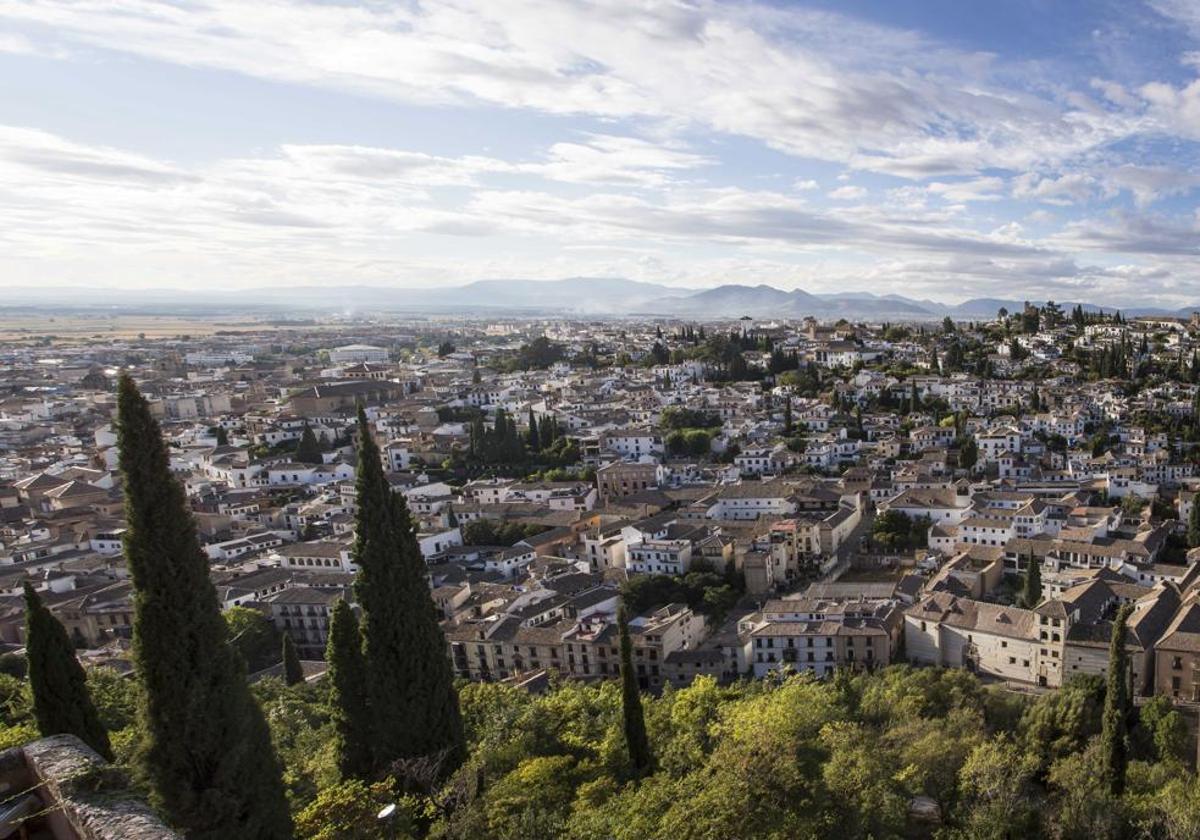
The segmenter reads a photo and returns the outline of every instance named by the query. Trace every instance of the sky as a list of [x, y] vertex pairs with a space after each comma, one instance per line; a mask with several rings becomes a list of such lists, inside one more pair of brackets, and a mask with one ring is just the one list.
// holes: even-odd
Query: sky
[[653, 2], [549, 0], [310, 2], [302, 0], [0, 0], [0, 285], [208, 289], [298, 285], [431, 287], [498, 278], [622, 277], [683, 287], [765, 283], [817, 293], [865, 291], [955, 302], [974, 297], [1184, 306], [1200, 303], [1200, 0], [811, 0], [807, 2]]

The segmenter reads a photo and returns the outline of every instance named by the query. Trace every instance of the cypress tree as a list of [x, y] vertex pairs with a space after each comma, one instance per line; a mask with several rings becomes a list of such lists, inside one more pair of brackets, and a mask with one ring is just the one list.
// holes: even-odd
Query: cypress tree
[[1127, 728], [1130, 703], [1128, 679], [1128, 661], [1125, 646], [1126, 624], [1131, 609], [1130, 605], [1122, 605], [1113, 622], [1107, 673], [1107, 687], [1102, 720], [1101, 744], [1103, 777], [1111, 793], [1115, 796], [1123, 795], [1128, 759]]
[[1040, 562], [1031, 550], [1028, 558], [1027, 569], [1023, 584], [1022, 603], [1026, 609], [1032, 609], [1042, 600], [1042, 591]]
[[229, 445], [229, 438], [227, 430], [221, 426], [217, 426], [215, 434], [217, 446], [225, 446]]
[[26, 611], [26, 655], [35, 716], [41, 735], [71, 734], [78, 737], [109, 762], [114, 759], [107, 733], [88, 692], [85, 672], [76, 657], [73, 646], [65, 629], [46, 607], [30, 583], [26, 581], [24, 588]]
[[538, 431], [538, 423], [532, 408], [530, 408], [528, 415], [528, 447], [531, 453], [538, 453], [541, 449]]
[[371, 746], [371, 722], [368, 705], [366, 676], [362, 650], [362, 639], [357, 618], [352, 608], [344, 599], [339, 599], [335, 605], [330, 624], [326, 655], [334, 721], [338, 736], [338, 766], [343, 779], [364, 778], [370, 774], [372, 765]]
[[193, 840], [222, 840], [233, 837], [290, 839], [292, 826], [278, 764], [264, 717], [248, 688], [243, 661], [227, 640], [227, 629], [182, 486], [170, 473], [167, 449], [148, 405], [128, 376], [122, 376], [118, 388], [118, 444], [125, 489], [126, 532], [123, 547], [134, 587], [133, 660], [143, 689], [139, 715], [147, 739], [139, 761], [155, 802], [167, 820]]
[[625, 737], [631, 765], [636, 776], [644, 776], [651, 772], [654, 761], [645, 727], [644, 714], [639, 688], [632, 660], [632, 644], [629, 632], [626, 612], [623, 606], [618, 613], [620, 641], [622, 692], [622, 705]]
[[476, 415], [473, 419], [470, 426], [470, 454], [473, 456], [482, 456], [485, 450], [486, 432], [482, 416]]
[[1196, 547], [1200, 546], [1200, 492], [1193, 495], [1191, 508], [1189, 514], [1188, 520], [1187, 537], [1189, 547]]
[[356, 598], [362, 608], [362, 629], [369, 704], [373, 726], [372, 745], [375, 769], [382, 770], [397, 759], [428, 757], [441, 759], [444, 772], [454, 770], [464, 757], [465, 747], [463, 728], [445, 639], [439, 624], [439, 616], [426, 581], [426, 570], [403, 494], [392, 494], [382, 470], [379, 451], [368, 430], [365, 414], [359, 409], [360, 448], [358, 461], [356, 530], [353, 557], [359, 570], [355, 585]]
[[306, 424], [303, 433], [294, 453], [294, 460], [299, 463], [308, 464], [319, 464], [323, 463], [320, 444], [311, 428]]
[[304, 682], [304, 673], [295, 645], [290, 634], [286, 632], [283, 634], [282, 649], [282, 659], [285, 683], [290, 687]]
[[974, 437], [968, 437], [963, 440], [959, 450], [959, 465], [966, 470], [970, 470], [974, 468], [978, 460], [978, 446]]
[[785, 398], [784, 415], [784, 433], [785, 437], [791, 437], [794, 430], [791, 398], [790, 394]]

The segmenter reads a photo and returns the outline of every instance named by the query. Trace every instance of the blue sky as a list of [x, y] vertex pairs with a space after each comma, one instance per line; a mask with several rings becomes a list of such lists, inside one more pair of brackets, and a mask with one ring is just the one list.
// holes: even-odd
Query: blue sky
[[1200, 3], [1193, 0], [853, 0], [798, 2], [395, 2], [10, 0], [0, 5], [0, 284], [235, 288], [297, 284], [430, 286], [506, 277], [620, 276], [678, 286], [761, 283], [816, 292], [860, 290], [954, 301], [976, 296], [1200, 305]]

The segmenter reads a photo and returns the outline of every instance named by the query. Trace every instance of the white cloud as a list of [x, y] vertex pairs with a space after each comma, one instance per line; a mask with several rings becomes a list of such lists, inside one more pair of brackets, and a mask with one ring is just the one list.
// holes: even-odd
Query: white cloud
[[934, 182], [928, 185], [927, 189], [931, 194], [936, 195], [948, 201], [962, 203], [976, 201], [995, 201], [1004, 197], [1003, 193], [1005, 186], [1004, 179], [997, 177], [985, 177], [948, 183]]
[[1069, 173], [1058, 176], [1043, 176], [1033, 173], [1026, 173], [1014, 179], [1012, 193], [1014, 197], [1022, 199], [1032, 199], [1054, 205], [1067, 205], [1086, 202], [1098, 193], [1099, 185], [1095, 177], [1086, 173]]
[[550, 113], [674, 122], [758, 139], [787, 153], [915, 178], [946, 174], [971, 174], [990, 167], [1024, 169], [1056, 162], [1125, 135], [1133, 125], [1128, 117], [1089, 106], [1078, 94], [1058, 100], [1017, 90], [996, 82], [992, 56], [949, 49], [916, 34], [809, 10], [699, 0], [695, 5], [645, 4], [630, 0], [587, 6], [547, 0], [496, 0], [483, 5], [469, 0], [359, 6], [287, 0], [247, 3], [237, 0], [171, 5], [144, 0], [14, 0], [0, 7], [0, 15], [24, 26], [49, 28], [62, 38], [153, 58], [418, 103], [489, 103]]
[[1148, 0], [1148, 5], [1163, 16], [1183, 25], [1191, 31], [1194, 36], [1200, 39], [1200, 7], [1192, 0]]
[[1193, 174], [1166, 167], [1154, 167], [1124, 164], [1106, 173], [1106, 180], [1113, 188], [1127, 190], [1132, 194], [1138, 207], [1145, 207], [1165, 197], [1189, 193], [1200, 185], [1200, 174]]
[[660, 186], [670, 181], [672, 173], [709, 166], [715, 163], [714, 159], [684, 150], [651, 143], [637, 138], [593, 134], [578, 142], [562, 142], [551, 145], [546, 163], [521, 166], [519, 170], [553, 180], [578, 183], [625, 184], [632, 186]]
[[1163, 131], [1196, 140], [1200, 140], [1200, 78], [1186, 85], [1177, 88], [1171, 84], [1160, 82], [1149, 83], [1141, 87], [1140, 93], [1149, 105], [1149, 112]]
[[829, 198], [836, 200], [856, 200], [864, 198], [869, 193], [866, 189], [860, 186], [852, 185], [847, 185], [833, 189], [827, 194]]
[[13, 32], [0, 32], [0, 53], [41, 57], [45, 58], [66, 59], [71, 57], [70, 52], [53, 44], [37, 42], [21, 34]]

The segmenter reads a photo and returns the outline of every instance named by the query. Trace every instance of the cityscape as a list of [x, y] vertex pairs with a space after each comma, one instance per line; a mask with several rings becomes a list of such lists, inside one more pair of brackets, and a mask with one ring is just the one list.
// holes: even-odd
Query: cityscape
[[331, 840], [335, 838], [632, 840], [1132, 838], [1200, 840], [1200, 45], [1200, 8], [1171, 0], [1119, 4], [802, 2], [577, 4], [572, 2], [270, 3], [0, 3], [0, 66], [24, 82], [0, 97], [0, 837], [63, 840]]

